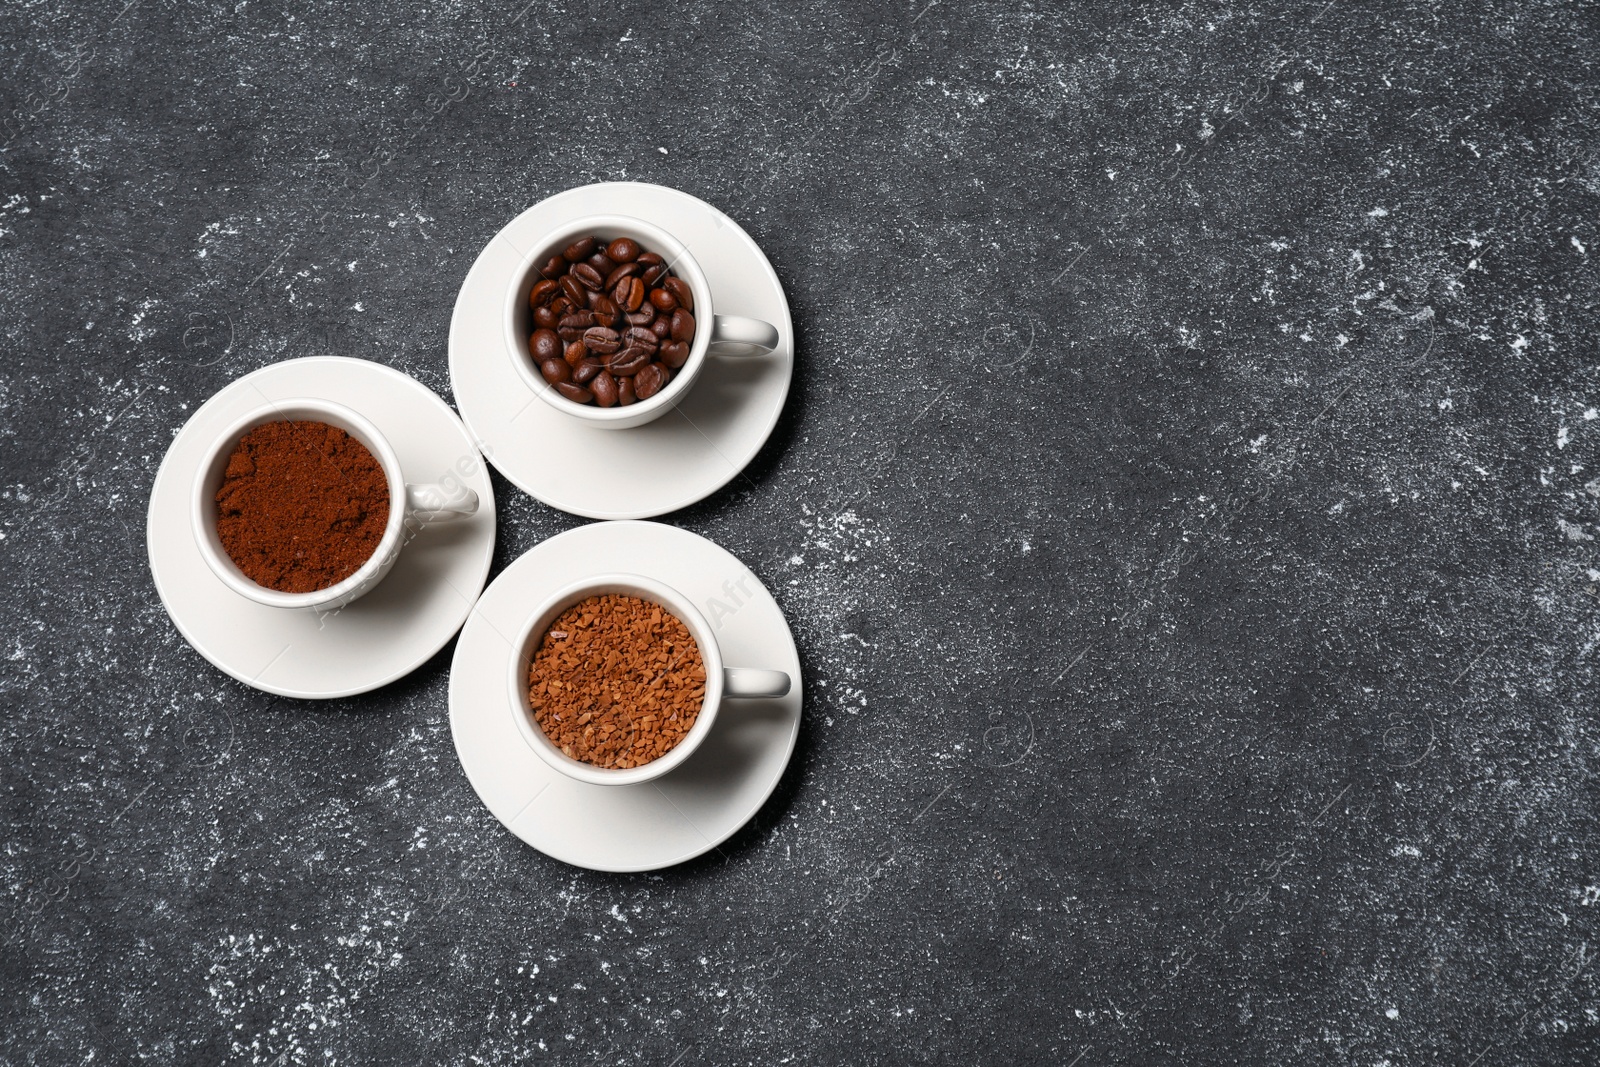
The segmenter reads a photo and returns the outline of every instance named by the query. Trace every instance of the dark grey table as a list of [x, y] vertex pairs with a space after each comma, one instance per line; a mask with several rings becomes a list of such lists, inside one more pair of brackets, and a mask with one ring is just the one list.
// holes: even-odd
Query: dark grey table
[[[1600, 1057], [1600, 842], [1594, 669], [1600, 642], [1600, 292], [1599, 16], [1580, 4], [1267, 3], [1063, 10], [1027, 3], [427, 5], [51, 2], [0, 10], [1, 501], [4, 950], [0, 957], [0, 1064], [1021, 1063], [1592, 1064]], [[809, 674], [801, 745], [775, 797], [745, 830], [708, 858], [650, 876], [597, 876], [527, 849], [485, 812], [459, 769], [445, 716], [449, 648], [409, 678], [365, 697], [322, 704], [277, 700], [222, 677], [182, 641], [160, 607], [145, 564], [144, 511], [156, 465], [189, 412], [233, 377], [285, 357], [347, 353], [399, 367], [449, 398], [445, 336], [456, 287], [489, 235], [529, 204], [572, 185], [623, 178], [671, 184], [711, 201], [751, 230], [782, 276], [796, 316], [800, 367], [782, 424], [745, 478], [670, 520], [728, 546], [778, 594]], [[575, 520], [496, 482], [502, 514], [496, 569]]]

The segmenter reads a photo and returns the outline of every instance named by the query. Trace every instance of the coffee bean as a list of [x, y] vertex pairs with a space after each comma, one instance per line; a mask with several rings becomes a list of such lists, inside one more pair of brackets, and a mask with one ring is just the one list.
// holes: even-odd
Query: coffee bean
[[553, 279], [546, 278], [538, 281], [534, 284], [530, 292], [530, 305], [536, 308], [546, 303], [559, 290], [559, 282]]
[[660, 346], [660, 360], [669, 368], [673, 370], [679, 369], [686, 363], [692, 347], [687, 343], [678, 341], [667, 341]]
[[595, 326], [588, 329], [583, 335], [582, 342], [590, 351], [599, 354], [609, 354], [617, 351], [621, 346], [621, 341], [618, 334], [615, 330], [602, 326]]
[[695, 333], [696, 325], [693, 315], [681, 308], [672, 314], [671, 333], [674, 340], [686, 342], [692, 341]]
[[661, 284], [675, 296], [678, 304], [686, 310], [692, 312], [694, 303], [692, 289], [683, 279], [676, 277], [669, 277]]
[[618, 238], [608, 244], [593, 236], [577, 239], [543, 265], [542, 277], [529, 287], [535, 330], [529, 341], [530, 353], [543, 376], [569, 401], [607, 406], [630, 404], [656, 395], [688, 361], [695, 329], [692, 288], [671, 273], [670, 266], [660, 254], [644, 250], [631, 238]]
[[595, 317], [592, 312], [584, 311], [567, 315], [561, 319], [557, 332], [560, 339], [565, 342], [580, 340], [584, 332], [595, 324]]
[[535, 363], [541, 364], [547, 360], [560, 357], [561, 349], [561, 343], [556, 333], [551, 330], [542, 328], [532, 333], [529, 346], [531, 355]]
[[639, 400], [648, 400], [662, 390], [670, 379], [670, 371], [659, 363], [651, 363], [639, 371], [634, 377], [634, 388]]
[[609, 291], [613, 290], [622, 279], [639, 273], [641, 269], [637, 263], [626, 263], [616, 267], [607, 275], [604, 288]]
[[603, 408], [613, 406], [618, 400], [618, 382], [609, 372], [602, 371], [591, 383], [590, 388], [594, 394], [596, 404]]
[[547, 382], [553, 385], [571, 380], [572, 374], [571, 368], [563, 359], [553, 358], [543, 361], [540, 365], [541, 373]]
[[607, 368], [615, 376], [625, 378], [636, 374], [652, 361], [654, 355], [648, 350], [636, 346], [624, 349], [610, 357]]
[[637, 327], [630, 327], [621, 335], [628, 346], [642, 347], [653, 352], [659, 343], [657, 335], [649, 328]]
[[643, 302], [646, 290], [642, 281], [638, 278], [630, 277], [620, 282], [613, 294], [613, 298], [622, 309], [629, 312], [637, 311]]

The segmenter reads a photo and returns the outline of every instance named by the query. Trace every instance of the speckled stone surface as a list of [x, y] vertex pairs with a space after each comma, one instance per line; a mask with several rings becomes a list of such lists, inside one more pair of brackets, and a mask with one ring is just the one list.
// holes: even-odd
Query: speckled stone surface
[[[1072, 9], [1017, 2], [349, 5], [39, 1], [0, 8], [0, 338], [0, 552], [10, 593], [1, 624], [0, 1064], [1022, 1063], [1591, 1064], [1600, 1059], [1600, 848], [1595, 663], [1600, 634], [1600, 368], [1598, 364], [1600, 19], [1583, 4], [1263, 3]], [[522, 845], [483, 810], [458, 767], [445, 716], [448, 649], [403, 682], [328, 705], [273, 699], [225, 678], [185, 645], [161, 609], [145, 565], [144, 508], [163, 450], [195, 406], [232, 378], [281, 358], [335, 352], [389, 363], [450, 398], [444, 345], [455, 289], [488, 237], [530, 203], [575, 184], [622, 178], [667, 183], [709, 200], [750, 229], [783, 278], [796, 318], [800, 365], [784, 420], [745, 478], [671, 520], [731, 548], [774, 590], [795, 631], [808, 680], [801, 746], [774, 800], [718, 853], [654, 876], [603, 877], [561, 866]], [[502, 512], [496, 567], [575, 522], [496, 481]]]

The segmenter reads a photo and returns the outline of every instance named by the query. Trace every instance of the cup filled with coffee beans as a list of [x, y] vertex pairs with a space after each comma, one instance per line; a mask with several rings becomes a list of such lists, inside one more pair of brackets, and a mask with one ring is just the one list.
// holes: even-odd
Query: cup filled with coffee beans
[[407, 484], [392, 446], [369, 420], [348, 407], [322, 399], [298, 398], [265, 404], [235, 421], [216, 436], [198, 470], [191, 500], [192, 527], [200, 553], [213, 572], [231, 589], [252, 601], [274, 607], [328, 611], [343, 607], [368, 592], [389, 572], [405, 544], [427, 523], [471, 516], [478, 508], [478, 496], [451, 474], [438, 484]]
[[780, 343], [777, 328], [761, 320], [715, 313], [712, 292], [696, 260], [678, 240], [650, 222], [619, 215], [597, 215], [579, 219], [548, 234], [513, 273], [505, 305], [505, 343], [519, 374], [534, 392], [558, 410], [600, 428], [627, 428], [650, 422], [677, 404], [697, 379], [707, 356], [752, 356], [770, 353]]
[[787, 672], [725, 666], [713, 629], [684, 594], [645, 576], [618, 573], [598, 576], [573, 583], [536, 608], [514, 640], [508, 684], [515, 720], [529, 746], [554, 769], [578, 781], [603, 785], [635, 784], [662, 776], [682, 764], [709, 734], [725, 699], [783, 697], [792, 684]]

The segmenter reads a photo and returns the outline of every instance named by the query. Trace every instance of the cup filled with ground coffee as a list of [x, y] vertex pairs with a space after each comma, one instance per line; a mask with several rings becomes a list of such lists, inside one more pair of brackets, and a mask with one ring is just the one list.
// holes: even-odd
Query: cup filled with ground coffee
[[514, 640], [508, 684], [515, 719], [528, 745], [554, 769], [578, 781], [603, 785], [635, 784], [662, 776], [686, 761], [710, 732], [725, 699], [783, 697], [792, 685], [787, 672], [725, 666], [713, 629], [688, 598], [667, 585], [640, 575], [608, 574], [573, 583], [536, 608]]
[[562, 412], [599, 428], [626, 428], [648, 423], [676, 405], [693, 385], [708, 356], [752, 356], [770, 353], [780, 342], [776, 327], [757, 319], [715, 314], [711, 289], [696, 260], [676, 238], [651, 223], [617, 214], [580, 218], [547, 234], [513, 273], [506, 300], [504, 318], [506, 347], [520, 376], [538, 396]]
[[321, 399], [301, 398], [268, 403], [238, 419], [217, 435], [197, 473], [191, 504], [192, 527], [202, 558], [227, 586], [248, 599], [273, 607], [330, 611], [345, 606], [372, 589], [391, 569], [403, 547], [428, 523], [473, 515], [478, 505], [477, 494], [451, 477], [438, 484], [408, 484], [391, 445], [369, 420], [348, 407]]

